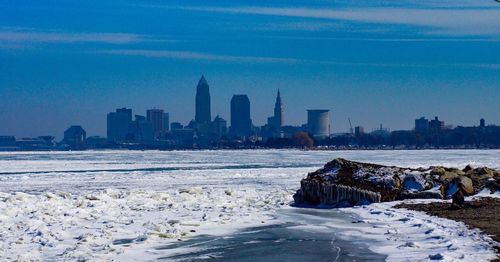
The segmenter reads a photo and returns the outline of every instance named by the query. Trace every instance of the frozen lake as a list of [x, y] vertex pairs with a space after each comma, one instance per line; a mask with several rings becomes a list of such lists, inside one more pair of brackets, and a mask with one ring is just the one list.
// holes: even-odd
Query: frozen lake
[[[379, 221], [354, 224], [369, 209], [323, 210], [296, 209], [289, 206], [302, 178], [336, 157], [342, 157], [350, 160], [411, 167], [442, 165], [463, 168], [468, 164], [500, 169], [500, 150], [349, 151], [252, 150], [248, 151], [94, 151], [72, 152], [0, 152], [0, 256], [1, 260], [24, 259], [46, 260], [57, 259], [92, 259], [148, 260], [165, 259], [190, 260], [214, 258], [245, 261], [251, 257], [263, 260], [291, 260], [302, 261], [307, 257], [317, 260], [332, 261], [336, 259], [382, 260], [395, 251], [374, 238], [378, 233], [367, 228], [383, 227], [383, 221], [402, 214], [393, 214]], [[466, 232], [465, 237], [478, 246], [463, 248], [449, 239], [430, 239], [425, 241], [417, 237], [415, 241], [422, 241], [419, 250], [403, 251], [424, 257], [433, 252], [425, 252], [425, 245], [437, 247], [435, 251], [455, 259], [454, 253], [475, 251], [477, 258], [486, 258], [491, 252], [476, 232]], [[373, 237], [363, 235], [372, 232]]]

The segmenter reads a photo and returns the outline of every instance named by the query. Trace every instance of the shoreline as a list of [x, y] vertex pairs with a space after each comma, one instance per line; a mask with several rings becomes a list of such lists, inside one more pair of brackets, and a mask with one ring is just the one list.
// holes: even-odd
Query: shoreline
[[437, 217], [444, 218], [464, 223], [468, 228], [479, 229], [485, 234], [491, 237], [496, 243], [496, 249], [497, 257], [494, 261], [500, 261], [500, 217], [497, 216], [500, 214], [500, 198], [483, 196], [479, 198], [475, 198], [466, 202], [463, 208], [459, 209], [453, 208], [451, 204], [447, 202], [435, 202], [424, 204], [407, 204], [405, 203], [396, 205], [395, 208], [401, 208], [423, 212], [429, 215]]
[[359, 218], [359, 222], [354, 220], [352, 229], [358, 231], [358, 237], [371, 244], [370, 250], [377, 253], [387, 255], [387, 261], [416, 260], [454, 260], [477, 261], [496, 261], [498, 254], [496, 250], [496, 242], [489, 236], [478, 229], [466, 227], [462, 222], [429, 215], [423, 212], [396, 207], [401, 204], [419, 204], [426, 205], [434, 203], [449, 203], [449, 201], [423, 200], [405, 200], [400, 201], [377, 203], [365, 206], [358, 206], [350, 208], [341, 208], [344, 212], [352, 214]]

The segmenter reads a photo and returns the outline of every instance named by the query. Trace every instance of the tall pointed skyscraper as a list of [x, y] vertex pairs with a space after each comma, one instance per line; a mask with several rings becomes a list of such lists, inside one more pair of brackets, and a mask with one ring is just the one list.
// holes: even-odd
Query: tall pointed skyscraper
[[203, 75], [198, 83], [197, 87], [196, 98], [196, 110], [195, 121], [200, 124], [206, 124], [211, 122], [211, 101], [209, 89], [209, 85]]
[[284, 110], [280, 94], [280, 90], [278, 88], [278, 93], [276, 99], [274, 111], [274, 127], [276, 128], [280, 128], [283, 126], [284, 122]]

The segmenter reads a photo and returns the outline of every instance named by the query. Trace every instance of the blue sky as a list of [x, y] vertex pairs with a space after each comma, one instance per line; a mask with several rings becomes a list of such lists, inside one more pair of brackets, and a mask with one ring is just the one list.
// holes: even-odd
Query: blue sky
[[197, 81], [203, 73], [211, 86], [213, 113], [229, 119], [229, 103], [232, 95], [244, 93], [250, 96], [253, 122], [261, 126], [272, 112], [276, 90], [281, 89], [284, 103], [286, 124], [300, 124], [306, 121], [306, 108], [324, 108], [332, 110], [332, 131], [337, 132], [348, 131], [348, 119], [370, 131], [381, 123], [392, 130], [413, 128], [413, 119], [421, 116], [432, 117], [436, 115], [450, 124], [476, 125], [482, 116], [490, 123], [500, 124], [500, 4], [492, 0], [456, 1], [363, 1], [133, 1], [48, 1], [0, 0], [0, 134], [27, 136], [50, 134], [60, 137], [65, 128], [73, 124], [82, 124], [90, 135], [105, 135], [105, 114], [120, 106], [132, 107], [135, 114], [143, 114], [147, 108], [157, 107], [170, 112], [172, 120], [186, 123], [194, 117], [194, 98]]

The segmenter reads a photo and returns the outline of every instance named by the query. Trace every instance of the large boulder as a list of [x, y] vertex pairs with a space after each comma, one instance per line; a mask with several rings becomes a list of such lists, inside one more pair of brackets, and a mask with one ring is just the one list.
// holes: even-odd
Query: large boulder
[[442, 195], [446, 198], [451, 198], [457, 191], [461, 190], [463, 195], [471, 195], [475, 193], [475, 190], [473, 186], [473, 181], [469, 178], [465, 176], [458, 176], [453, 179], [453, 180], [448, 182], [448, 181], [441, 184], [441, 191]]

